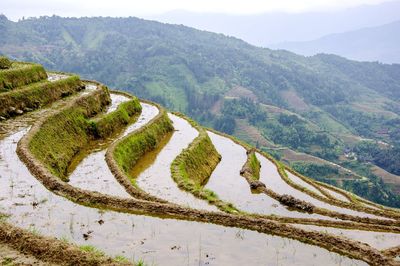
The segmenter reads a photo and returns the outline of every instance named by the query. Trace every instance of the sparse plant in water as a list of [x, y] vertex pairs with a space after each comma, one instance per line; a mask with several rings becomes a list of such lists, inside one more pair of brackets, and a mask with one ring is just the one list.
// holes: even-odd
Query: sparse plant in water
[[60, 239], [60, 241], [66, 244], [70, 243], [69, 242], [68, 238], [66, 236], [62, 236]]
[[30, 230], [32, 234], [36, 235], [40, 235], [40, 231], [36, 228], [34, 226], [30, 226], [29, 230]]
[[145, 261], [141, 259], [135, 263], [135, 266], [146, 266], [145, 262], [143, 262]]
[[126, 263], [130, 261], [125, 257], [121, 255], [118, 255], [114, 257], [114, 261], [119, 262], [121, 262]]

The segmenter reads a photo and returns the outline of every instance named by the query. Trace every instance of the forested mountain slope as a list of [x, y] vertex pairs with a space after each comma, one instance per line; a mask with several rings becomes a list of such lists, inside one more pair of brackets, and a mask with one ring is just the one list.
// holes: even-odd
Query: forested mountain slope
[[[265, 149], [274, 149], [276, 156], [285, 156], [276, 145], [286, 146], [294, 150], [314, 155], [354, 169], [369, 177], [369, 181], [352, 179], [337, 184], [385, 204], [398, 205], [398, 196], [390, 192], [370, 170], [370, 162], [378, 164], [376, 152], [365, 162], [343, 157], [355, 151], [361, 140], [368, 139], [383, 141], [383, 145], [373, 143], [380, 153], [396, 153], [396, 149], [391, 147], [399, 140], [400, 90], [400, 65], [388, 65], [376, 63], [360, 63], [332, 55], [301, 56], [285, 51], [277, 51], [256, 47], [234, 38], [181, 26], [165, 24], [133, 18], [74, 18], [46, 17], [13, 22], [2, 16], [0, 20], [0, 52], [19, 60], [36, 61], [51, 69], [78, 73], [84, 77], [101, 81], [110, 86], [127, 90], [139, 96], [159, 102], [173, 110], [181, 111], [208, 125], [251, 141]], [[382, 167], [398, 175], [398, 168], [392, 169], [382, 163]], [[288, 159], [289, 164], [296, 161]]]

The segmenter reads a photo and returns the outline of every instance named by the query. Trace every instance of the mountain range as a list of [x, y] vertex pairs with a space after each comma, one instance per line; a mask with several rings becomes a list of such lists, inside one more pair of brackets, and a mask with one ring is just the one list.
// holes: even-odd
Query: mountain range
[[330, 34], [337, 33], [347, 32], [369, 27], [374, 27], [400, 20], [400, 1], [390, 1], [372, 5], [363, 5], [350, 8], [327, 11], [311, 11], [299, 13], [270, 12], [250, 15], [234, 15], [215, 13], [199, 13], [182, 10], [177, 10], [156, 16], [146, 18], [168, 23], [177, 24], [181, 24], [203, 30], [210, 31], [236, 37], [257, 46], [268, 47], [270, 45], [285, 42], [293, 42], [310, 41]]
[[316, 40], [305, 42], [290, 42], [273, 45], [270, 47], [289, 50], [296, 53], [306, 55], [314, 55], [318, 53], [328, 53], [340, 55], [354, 60], [365, 61], [378, 61], [386, 63], [400, 63], [400, 20], [392, 23], [380, 26], [342, 33], [333, 34], [325, 36]]

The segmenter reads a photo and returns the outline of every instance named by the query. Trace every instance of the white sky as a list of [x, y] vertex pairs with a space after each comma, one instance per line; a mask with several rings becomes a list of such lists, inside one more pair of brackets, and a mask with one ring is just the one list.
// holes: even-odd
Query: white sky
[[273, 11], [293, 12], [316, 11], [324, 11], [333, 10], [365, 4], [377, 4], [389, 0], [243, 0], [239, 1], [235, 0], [22, 0], [0, 0], [0, 12], [6, 15], [9, 19], [16, 20], [24, 16], [27, 17], [45, 15], [54, 15], [79, 17], [82, 16], [139, 16], [143, 17], [155, 15], [178, 9], [199, 12], [209, 12], [233, 14], [248, 14], [263, 13]]

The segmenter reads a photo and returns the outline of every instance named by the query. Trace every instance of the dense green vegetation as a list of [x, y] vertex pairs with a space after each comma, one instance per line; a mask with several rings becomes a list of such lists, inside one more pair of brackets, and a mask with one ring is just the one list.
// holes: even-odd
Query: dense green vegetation
[[[212, 172], [219, 162], [221, 157], [216, 150], [211, 140], [205, 130], [197, 126], [194, 121], [190, 121], [192, 125], [196, 126], [196, 129], [199, 130], [199, 134], [191, 144], [184, 151], [179, 154], [172, 164], [171, 169], [179, 169], [179, 173], [180, 177], [179, 179], [184, 179], [186, 183], [190, 182], [190, 185], [196, 186], [200, 186], [204, 185], [207, 181]], [[176, 180], [181, 181], [183, 180]]]
[[372, 173], [370, 169], [367, 165], [359, 164], [356, 162], [347, 162], [342, 165], [355, 171], [368, 178], [369, 179], [357, 180], [344, 180], [343, 188], [356, 194], [371, 200], [380, 204], [400, 208], [400, 195], [392, 192], [388, 186], [383, 182], [381, 178]]
[[342, 165], [346, 167], [368, 178], [368, 179], [346, 179], [339, 182], [333, 178], [340, 173], [338, 169], [326, 164], [320, 164], [305, 162], [295, 162], [291, 164], [292, 168], [302, 174], [310, 177], [316, 180], [340, 187], [368, 199], [381, 204], [396, 207], [400, 207], [400, 196], [394, 193], [383, 183], [382, 179], [373, 174], [367, 166], [354, 162], [347, 162]]
[[311, 177], [319, 181], [323, 181], [327, 183], [333, 184], [337, 185], [336, 184], [335, 180], [331, 180], [330, 178], [338, 174], [339, 174], [339, 170], [336, 168], [326, 164], [320, 164], [305, 162], [300, 162], [295, 162], [291, 164], [291, 167], [296, 171], [306, 176]]
[[400, 176], [400, 145], [396, 145], [394, 146], [381, 148], [376, 142], [366, 141], [362, 141], [356, 145], [353, 150], [357, 155], [358, 161], [365, 162], [371, 162], [392, 173]]
[[[399, 140], [398, 122], [400, 118], [400, 65], [386, 65], [375, 62], [367, 63], [355, 62], [333, 55], [299, 56], [289, 52], [255, 47], [235, 38], [197, 30], [182, 26], [165, 24], [133, 18], [73, 18], [47, 17], [27, 19], [14, 23], [1, 15], [0, 20], [0, 31], [6, 33], [0, 40], [0, 52], [15, 59], [40, 62], [48, 68], [78, 73], [87, 78], [99, 80], [112, 87], [123, 88], [141, 97], [156, 101], [173, 110], [184, 112], [202, 123], [228, 133], [233, 133], [238, 125], [236, 118], [244, 118], [269, 141], [295, 150], [312, 154], [339, 163], [344, 147], [357, 141], [358, 136], [381, 140], [392, 144]], [[232, 95], [232, 90], [238, 87], [248, 90], [246, 95]], [[386, 193], [391, 190], [379, 185], [379, 181], [369, 180]], [[273, 111], [265, 106], [280, 107]], [[361, 170], [355, 166], [354, 171]]]
[[297, 115], [289, 113], [274, 113], [266, 111], [262, 108], [261, 104], [245, 98], [239, 99], [225, 100], [222, 110], [222, 116], [216, 120], [215, 128], [228, 134], [232, 134], [234, 128], [231, 127], [235, 125], [233, 118], [246, 118], [250, 124], [256, 126], [266, 138], [271, 140], [276, 143], [301, 151], [309, 153], [327, 159], [336, 159], [338, 154], [339, 143], [332, 138], [329, 134], [316, 130], [315, 127], [306, 120], [301, 118]]
[[12, 64], [12, 63], [7, 57], [1, 56], [0, 57], [0, 69], [7, 69], [11, 68]]

